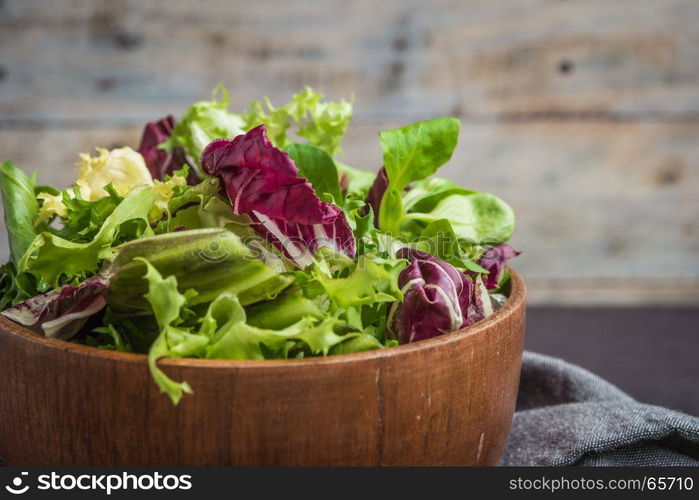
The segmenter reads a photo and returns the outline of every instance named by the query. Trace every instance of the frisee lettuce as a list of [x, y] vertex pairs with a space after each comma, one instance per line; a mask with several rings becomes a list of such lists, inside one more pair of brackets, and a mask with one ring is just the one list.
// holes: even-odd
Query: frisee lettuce
[[296, 142], [292, 137], [305, 138], [310, 145], [318, 147], [332, 156], [340, 152], [340, 145], [352, 115], [352, 104], [348, 101], [342, 100], [337, 102], [325, 101], [322, 94], [307, 87], [302, 92], [295, 94], [288, 103], [280, 107], [275, 107], [268, 98], [264, 98], [264, 104], [258, 101], [253, 102], [247, 111], [237, 113], [229, 111], [230, 97], [225, 87], [219, 84], [213, 91], [210, 100], [196, 102], [175, 125], [169, 138], [159, 146], [166, 151], [174, 152], [179, 148], [183, 148], [193, 164], [199, 164], [201, 152], [213, 139], [226, 138], [230, 139], [264, 124], [272, 144], [282, 149], [292, 142]]
[[114, 208], [91, 240], [83, 243], [69, 240], [48, 231], [44, 231], [35, 237], [20, 259], [17, 265], [18, 272], [32, 275], [36, 280], [38, 291], [45, 292], [75, 278], [85, 277], [96, 272], [102, 260], [114, 256], [111, 248], [124, 239], [123, 233], [127, 231], [129, 239], [154, 234], [148, 222], [148, 215], [154, 203], [155, 198], [151, 187], [144, 186], [135, 189]]

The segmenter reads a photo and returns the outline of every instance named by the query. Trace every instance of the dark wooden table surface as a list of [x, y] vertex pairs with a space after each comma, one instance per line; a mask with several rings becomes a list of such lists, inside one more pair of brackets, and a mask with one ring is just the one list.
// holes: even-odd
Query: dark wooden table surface
[[527, 312], [526, 349], [559, 357], [579, 365], [605, 378], [640, 401], [664, 406], [699, 416], [699, 308], [574, 308], [530, 307]]

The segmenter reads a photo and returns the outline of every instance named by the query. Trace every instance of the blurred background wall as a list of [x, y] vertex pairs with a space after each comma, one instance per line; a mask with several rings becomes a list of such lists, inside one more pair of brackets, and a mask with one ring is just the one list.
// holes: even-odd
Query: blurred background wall
[[[265, 95], [281, 104], [307, 84], [334, 98], [354, 95], [356, 114], [345, 141], [345, 163], [376, 171], [382, 162], [376, 131], [434, 116], [455, 115], [464, 121], [457, 153], [442, 175], [475, 189], [495, 192], [513, 205], [519, 221], [513, 244], [524, 252], [515, 265], [526, 275], [531, 303], [543, 305], [699, 304], [699, 3], [695, 0], [598, 1], [582, 0], [410, 0], [242, 1], [127, 0], [0, 0], [0, 160], [8, 159], [27, 171], [37, 170], [41, 183], [67, 185], [72, 181], [78, 153], [98, 146], [137, 145], [143, 123], [170, 113], [180, 116], [193, 101], [207, 97], [217, 81], [229, 86], [236, 111]], [[7, 256], [6, 241], [0, 241], [3, 260]]]

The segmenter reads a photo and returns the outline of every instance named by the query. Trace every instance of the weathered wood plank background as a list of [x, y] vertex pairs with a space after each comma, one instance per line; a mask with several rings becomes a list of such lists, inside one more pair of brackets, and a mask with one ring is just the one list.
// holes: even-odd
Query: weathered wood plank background
[[345, 141], [346, 162], [368, 169], [376, 169], [381, 158], [375, 133], [380, 129], [442, 114], [461, 116], [464, 125], [457, 153], [443, 175], [466, 185], [499, 194], [513, 205], [519, 220], [514, 242], [524, 252], [517, 265], [527, 278], [533, 303], [616, 304], [699, 303], [699, 3], [693, 0], [665, 0], [598, 2], [571, 0], [340, 1], [259, 0], [255, 1], [0, 0], [0, 159], [10, 159], [27, 171], [37, 170], [42, 183], [69, 184], [77, 154], [98, 145], [137, 144], [142, 123], [168, 113], [181, 114], [192, 101], [207, 96], [217, 81], [226, 83], [239, 110], [264, 94], [281, 103], [307, 83], [333, 97], [355, 95], [356, 117]]

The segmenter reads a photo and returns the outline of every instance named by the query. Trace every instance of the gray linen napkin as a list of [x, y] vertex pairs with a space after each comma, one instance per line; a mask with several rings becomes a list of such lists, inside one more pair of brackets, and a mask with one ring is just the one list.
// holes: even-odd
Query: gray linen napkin
[[584, 369], [561, 360], [535, 353], [525, 352], [516, 412], [509, 440], [500, 463], [507, 466], [531, 465], [565, 466], [570, 465], [597, 466], [646, 466], [699, 465], [699, 418], [656, 406], [639, 403], [611, 384]]

